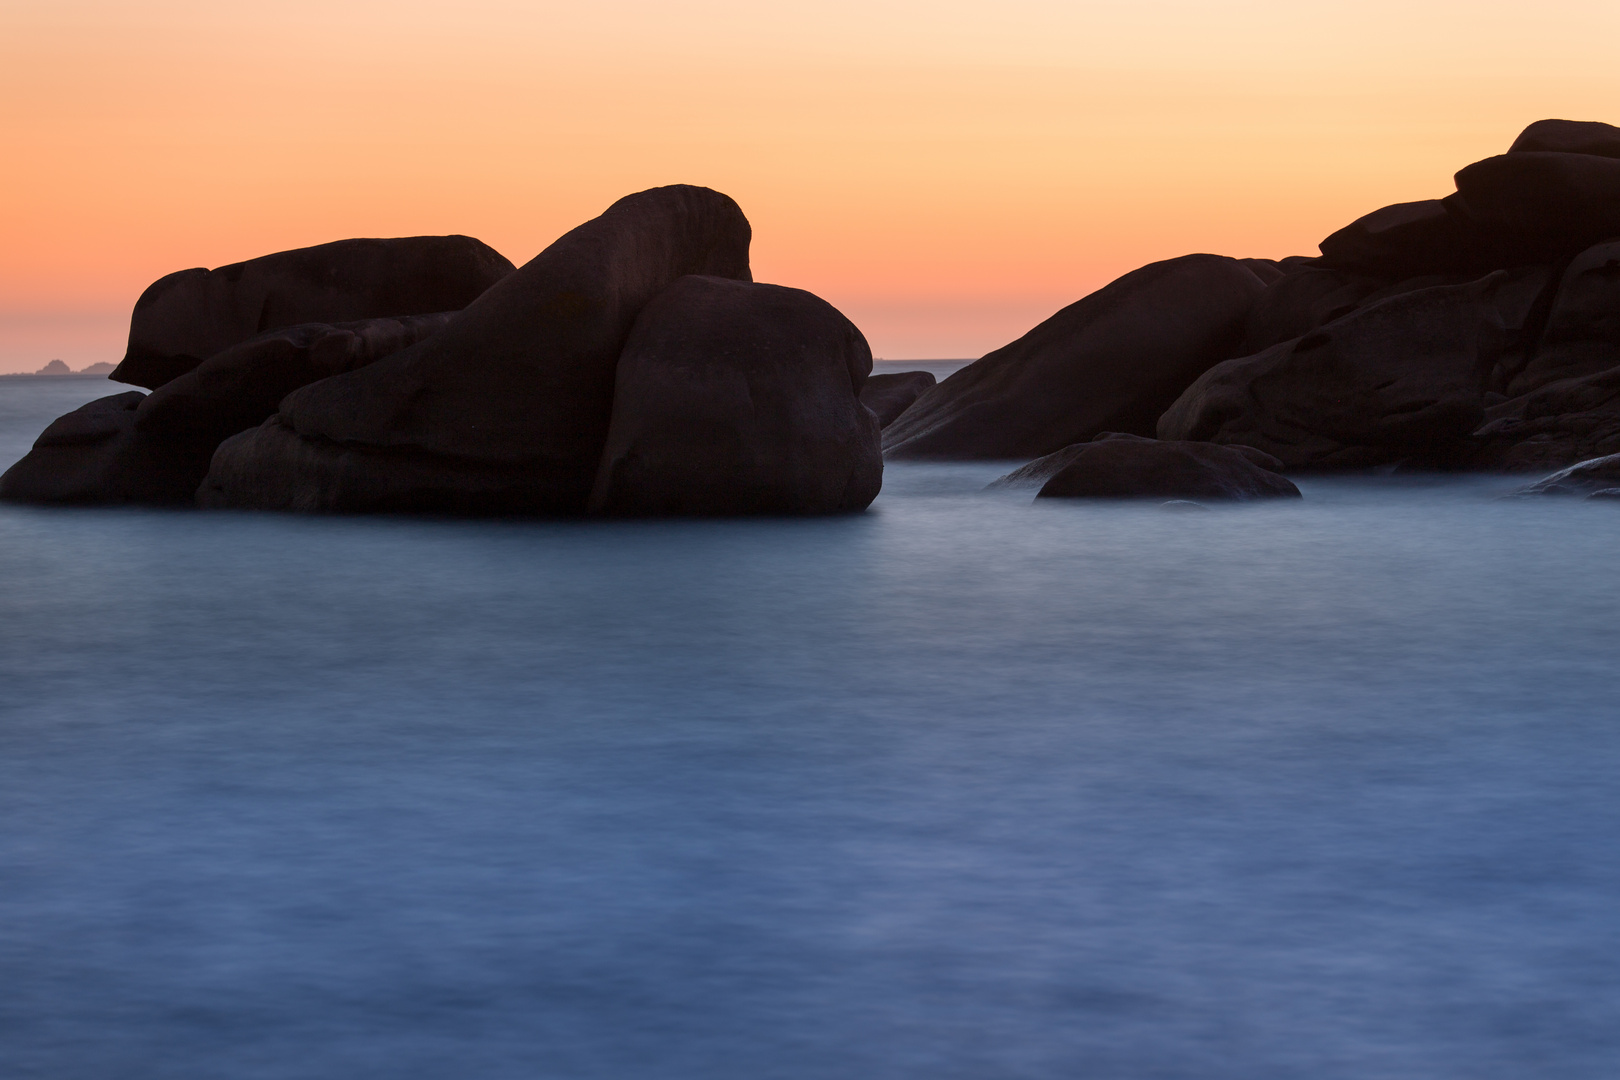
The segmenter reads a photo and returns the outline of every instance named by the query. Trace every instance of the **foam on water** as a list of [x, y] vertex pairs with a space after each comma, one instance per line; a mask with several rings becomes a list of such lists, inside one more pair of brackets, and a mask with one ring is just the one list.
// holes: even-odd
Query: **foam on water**
[[[1495, 501], [1513, 479], [1304, 479], [1305, 500], [1185, 514], [1132, 505], [1030, 504], [1029, 493], [980, 493], [998, 466], [893, 464], [872, 512], [840, 520], [629, 523], [474, 522], [0, 507], [0, 1075], [23, 1078], [861, 1077], [1338, 1078], [1610, 1078], [1620, 1057], [1619, 507], [1573, 500]], [[50, 417], [113, 387], [78, 387], [71, 403], [21, 384], [0, 388], [0, 448], [15, 458]]]

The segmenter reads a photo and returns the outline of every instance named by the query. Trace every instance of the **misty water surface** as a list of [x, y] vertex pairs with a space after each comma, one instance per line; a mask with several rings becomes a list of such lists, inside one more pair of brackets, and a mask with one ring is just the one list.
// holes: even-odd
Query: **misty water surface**
[[[1183, 514], [1135, 505], [1040, 504], [979, 490], [999, 466], [893, 465], [870, 513], [838, 520], [609, 523], [350, 519], [0, 506], [0, 1074], [10, 1078], [969, 1078], [1605, 1080], [1620, 1073], [1620, 506], [1573, 501], [1497, 502], [1512, 479], [1302, 479], [1305, 501]], [[0, 384], [0, 466], [22, 454], [44, 423], [109, 384], [20, 379]]]

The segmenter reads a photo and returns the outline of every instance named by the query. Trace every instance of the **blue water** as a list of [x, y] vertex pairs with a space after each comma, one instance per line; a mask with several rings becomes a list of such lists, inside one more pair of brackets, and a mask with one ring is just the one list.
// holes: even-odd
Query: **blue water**
[[[502, 523], [0, 507], [0, 1077], [66, 1080], [232, 1078], [1045, 1078], [1606, 1080], [1620, 1074], [1620, 516], [1613, 503], [1495, 501], [1513, 479], [1303, 479], [1304, 501], [1191, 513], [979, 493], [998, 467], [894, 464], [870, 513], [837, 521]], [[108, 388], [62, 381], [0, 386], [0, 465], [57, 413]]]

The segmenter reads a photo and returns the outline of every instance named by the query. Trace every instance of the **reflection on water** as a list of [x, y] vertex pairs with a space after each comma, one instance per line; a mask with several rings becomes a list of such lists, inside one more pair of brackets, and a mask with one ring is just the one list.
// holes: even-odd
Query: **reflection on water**
[[[1143, 507], [1048, 504], [978, 491], [998, 467], [894, 465], [870, 514], [824, 522], [476, 523], [0, 508], [0, 1076], [34, 1078], [842, 1078], [1610, 1078], [1620, 1057], [1620, 794], [1618, 510], [1610, 504], [1493, 501], [1513, 480], [1304, 480], [1305, 501], [1190, 515]], [[0, 436], [16, 455], [68, 403], [12, 400]]]

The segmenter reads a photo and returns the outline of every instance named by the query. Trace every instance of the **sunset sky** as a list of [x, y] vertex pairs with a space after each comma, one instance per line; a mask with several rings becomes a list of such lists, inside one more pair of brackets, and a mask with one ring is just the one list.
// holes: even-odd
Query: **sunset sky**
[[1620, 122], [1620, 2], [1423, 2], [1280, 0], [959, 3], [876, 0], [523, 3], [512, 0], [285, 0], [257, 5], [196, 0], [0, 0], [0, 372], [119, 359], [134, 297], [158, 275], [345, 237], [462, 232], [484, 239], [519, 264], [624, 193], [674, 181], [706, 184], [735, 196], [753, 222], [755, 278], [811, 289], [845, 310], [884, 358], [972, 357], [1006, 342], [1064, 304], [1143, 262], [1193, 251], [1274, 257], [1314, 252], [1321, 236], [1380, 204], [1445, 194], [1461, 165], [1503, 150], [1526, 122], [1550, 116]]

